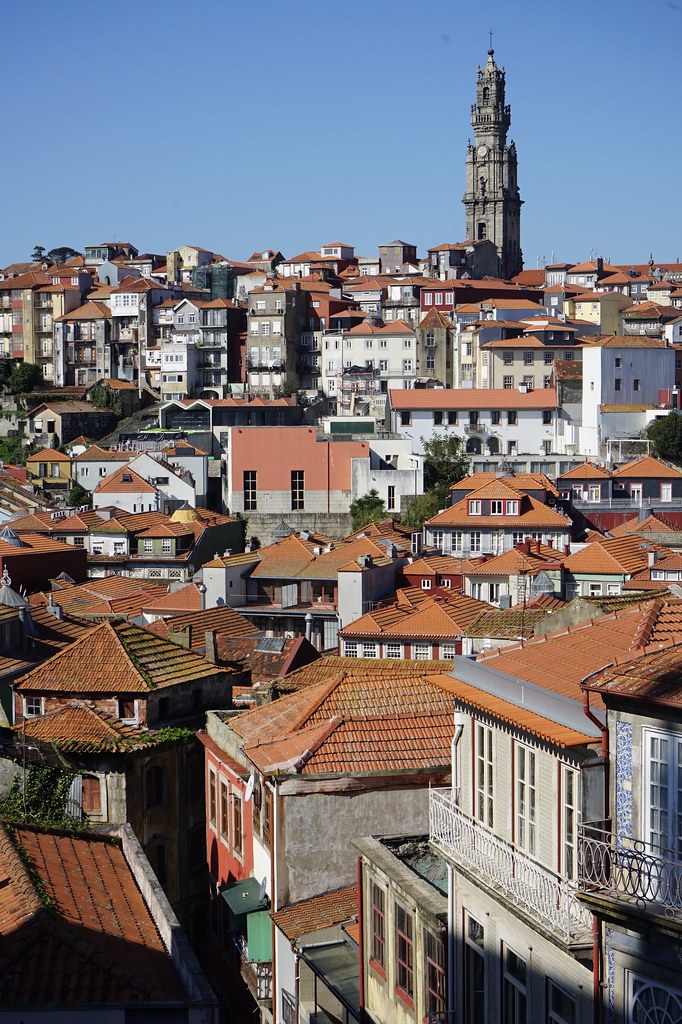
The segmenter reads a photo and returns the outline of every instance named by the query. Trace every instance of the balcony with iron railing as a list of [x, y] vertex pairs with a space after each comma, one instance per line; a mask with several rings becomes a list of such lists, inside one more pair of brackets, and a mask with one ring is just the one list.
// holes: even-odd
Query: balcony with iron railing
[[258, 962], [253, 962], [248, 959], [248, 947], [243, 937], [239, 936], [234, 939], [240, 960], [240, 974], [256, 1003], [270, 1007], [272, 1003], [272, 962], [268, 961]]
[[626, 905], [634, 912], [668, 920], [682, 926], [682, 861], [670, 850], [659, 851], [645, 841], [618, 838], [610, 830], [608, 822], [588, 822], [579, 826], [579, 891], [587, 898], [594, 897], [614, 903], [621, 908]]
[[430, 840], [448, 858], [475, 878], [478, 883], [516, 908], [520, 915], [538, 922], [558, 939], [568, 945], [591, 942], [591, 912], [578, 900], [578, 888], [575, 883], [556, 874], [467, 815], [456, 805], [450, 790], [430, 790]]

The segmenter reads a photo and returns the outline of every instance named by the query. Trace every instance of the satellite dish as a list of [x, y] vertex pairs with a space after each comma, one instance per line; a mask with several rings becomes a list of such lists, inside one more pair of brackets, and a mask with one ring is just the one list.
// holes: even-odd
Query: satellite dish
[[255, 782], [255, 778], [252, 773], [249, 778], [246, 788], [244, 799], [246, 803], [251, 799], [253, 794]]
[[259, 902], [263, 902], [266, 897], [267, 878], [264, 876], [262, 880], [260, 885]]

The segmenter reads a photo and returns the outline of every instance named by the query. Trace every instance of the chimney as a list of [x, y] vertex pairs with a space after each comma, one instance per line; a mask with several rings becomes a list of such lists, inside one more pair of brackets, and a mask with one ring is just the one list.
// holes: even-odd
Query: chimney
[[226, 548], [223, 554], [223, 557], [227, 558], [231, 556], [233, 552], [231, 548]]
[[540, 554], [541, 550], [541, 543], [538, 539], [536, 542], [536, 553], [539, 554]]
[[656, 560], [656, 551], [651, 550], [647, 552], [647, 563], [649, 568], [654, 567]]
[[308, 642], [312, 642], [313, 626], [313, 616], [310, 611], [305, 614], [305, 637]]
[[205, 633], [205, 655], [206, 660], [214, 664], [218, 664], [216, 645], [216, 629], [212, 630], [207, 630]]
[[531, 538], [527, 537], [526, 539], [525, 537], [525, 550], [527, 554], [531, 554]]
[[19, 607], [19, 616], [21, 640], [20, 644], [22, 652], [26, 652], [28, 648], [28, 641], [27, 618], [26, 607]]
[[206, 585], [202, 583], [198, 585], [198, 590], [200, 597], [200, 610], [206, 610], [206, 594], [207, 590]]
[[48, 596], [48, 602], [47, 611], [60, 621], [63, 619], [63, 610], [62, 606], [54, 601], [52, 591]]
[[564, 555], [569, 557], [570, 553], [570, 544], [565, 544], [564, 547]]

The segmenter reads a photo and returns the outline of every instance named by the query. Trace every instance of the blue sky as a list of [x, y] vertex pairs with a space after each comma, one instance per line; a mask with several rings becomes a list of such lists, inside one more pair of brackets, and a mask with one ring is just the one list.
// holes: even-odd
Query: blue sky
[[493, 29], [496, 61], [506, 67], [522, 199], [522, 245], [527, 268], [552, 260], [583, 260], [595, 251], [618, 263], [682, 259], [681, 208], [678, 201], [682, 140], [674, 114], [680, 83], [679, 41], [682, 28], [682, 0], [601, 0], [569, 6], [529, 0], [469, 4], [459, 0], [349, 0], [344, 4], [305, 0], [208, 0], [193, 4], [171, 0], [143, 0], [123, 5], [38, 0], [5, 14], [0, 82], [5, 103], [4, 188], [0, 265], [28, 258], [34, 244], [82, 246], [116, 238], [132, 241], [140, 250], [164, 252], [183, 243], [201, 245], [237, 260], [257, 249], [274, 246], [288, 255], [338, 239], [355, 245], [358, 255], [375, 255], [379, 244], [397, 237], [425, 247], [464, 238], [464, 160], [477, 63], [485, 63], [489, 28]]

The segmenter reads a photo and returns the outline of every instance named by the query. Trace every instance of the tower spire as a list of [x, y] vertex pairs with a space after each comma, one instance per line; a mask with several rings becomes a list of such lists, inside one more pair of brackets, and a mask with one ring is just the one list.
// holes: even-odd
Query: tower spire
[[495, 244], [500, 262], [500, 274], [508, 279], [522, 270], [523, 262], [520, 241], [520, 209], [522, 204], [517, 183], [517, 161], [515, 144], [506, 140], [511, 121], [511, 107], [505, 102], [506, 72], [495, 63], [493, 45], [493, 31], [489, 29], [488, 61], [483, 68], [478, 67], [476, 85], [476, 100], [471, 109], [471, 120], [475, 140], [468, 145], [466, 163], [466, 190], [463, 200], [466, 211], [466, 240], [482, 241], [490, 240]]

